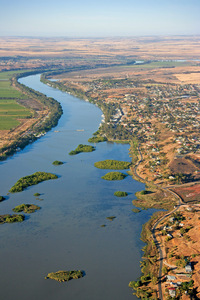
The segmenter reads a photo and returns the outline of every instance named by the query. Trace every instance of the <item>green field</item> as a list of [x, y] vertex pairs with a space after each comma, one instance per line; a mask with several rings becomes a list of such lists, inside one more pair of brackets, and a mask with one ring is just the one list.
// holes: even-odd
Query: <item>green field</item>
[[20, 123], [17, 119], [30, 117], [32, 115], [30, 111], [16, 102], [15, 100], [9, 100], [11, 99], [7, 100], [0, 100], [0, 130], [9, 130], [19, 125]]
[[16, 127], [21, 123], [13, 117], [7, 116], [1, 116], [0, 114], [0, 130], [9, 130]]
[[8, 71], [0, 72], [0, 80], [8, 80], [12, 78], [12, 76], [16, 74], [16, 73], [19, 74], [24, 72], [24, 70], [18, 71], [20, 70], [16, 71]]
[[18, 71], [11, 71], [9, 72], [1, 72], [0, 75], [0, 130], [9, 130], [14, 128], [20, 124], [21, 123], [17, 120], [24, 118], [31, 117], [32, 115], [31, 111], [16, 102], [16, 99], [24, 99], [26, 96], [19, 91], [15, 89], [11, 86], [11, 78], [17, 73], [21, 73]]
[[19, 91], [15, 89], [11, 86], [11, 84], [10, 80], [0, 80], [0, 98], [24, 98], [24, 95]]

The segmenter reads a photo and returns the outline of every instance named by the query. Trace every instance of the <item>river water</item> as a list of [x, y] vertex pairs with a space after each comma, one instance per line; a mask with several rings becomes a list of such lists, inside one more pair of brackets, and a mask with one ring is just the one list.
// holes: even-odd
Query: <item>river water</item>
[[[137, 300], [128, 286], [129, 281], [137, 279], [140, 275], [139, 263], [142, 253], [141, 249], [144, 245], [140, 239], [142, 224], [150, 218], [153, 210], [143, 211], [138, 214], [132, 212], [132, 202], [135, 192], [144, 189], [144, 185], [134, 180], [129, 176], [123, 180], [111, 182], [100, 179], [107, 171], [94, 168], [94, 162], [106, 159], [114, 159], [131, 161], [128, 152], [129, 146], [105, 142], [96, 145], [96, 151], [89, 153], [83, 153], [73, 156], [67, 155], [70, 151], [76, 148], [79, 143], [88, 144], [87, 140], [99, 127], [102, 112], [94, 105], [40, 83], [39, 74], [20, 79], [20, 82], [53, 98], [61, 103], [64, 112], [57, 127], [52, 129], [46, 135], [5, 161], [0, 163], [0, 194], [5, 196], [16, 181], [23, 176], [29, 175], [37, 171], [53, 172], [60, 177], [55, 180], [50, 180], [28, 188], [21, 193], [9, 194], [6, 200], [0, 203], [1, 214], [12, 213], [12, 208], [23, 203], [33, 203], [40, 206], [41, 210], [26, 216], [26, 220], [21, 223], [1, 225], [0, 230], [0, 279], [0, 299], [35, 300], [62, 300], [66, 299], [97, 300]], [[60, 270], [75, 270], [77, 269], [83, 270], [86, 274], [83, 278], [65, 283], [61, 283], [44, 279], [48, 273]], [[113, 195], [116, 190], [128, 191], [128, 197], [118, 198]], [[60, 166], [52, 165], [53, 160], [59, 160], [65, 163]], [[33, 196], [36, 192], [41, 193], [40, 200]], [[113, 221], [106, 220], [110, 216], [117, 216]], [[104, 223], [107, 227], [101, 227]]]

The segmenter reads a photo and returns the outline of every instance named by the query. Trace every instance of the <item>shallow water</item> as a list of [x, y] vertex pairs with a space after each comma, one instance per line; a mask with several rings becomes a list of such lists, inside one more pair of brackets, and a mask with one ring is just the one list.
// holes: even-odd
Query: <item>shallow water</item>
[[[0, 194], [5, 196], [15, 182], [23, 176], [29, 175], [37, 171], [51, 172], [60, 175], [58, 179], [44, 182], [29, 188], [20, 193], [8, 195], [6, 201], [0, 203], [1, 214], [12, 213], [12, 208], [23, 203], [33, 203], [41, 206], [41, 210], [27, 216], [23, 223], [0, 225], [0, 256], [1, 262], [0, 299], [58, 300], [69, 299], [74, 300], [78, 298], [82, 300], [127, 300], [136, 299], [128, 285], [129, 281], [137, 279], [140, 275], [139, 261], [141, 260], [141, 249], [144, 244], [139, 240], [143, 223], [148, 220], [153, 210], [143, 211], [138, 214], [132, 212], [132, 202], [135, 192], [144, 189], [144, 185], [134, 180], [129, 176], [121, 181], [108, 182], [100, 178], [108, 171], [94, 168], [94, 162], [106, 159], [115, 159], [131, 161], [128, 152], [130, 146], [104, 142], [96, 145], [96, 151], [89, 153], [83, 153], [73, 156], [67, 154], [81, 143], [88, 144], [87, 140], [98, 129], [102, 113], [98, 107], [43, 84], [39, 80], [39, 74], [20, 79], [20, 82], [58, 100], [62, 105], [64, 113], [61, 118], [57, 127], [53, 129], [44, 136], [6, 161], [0, 163], [1, 174], [0, 187]], [[85, 276], [78, 280], [73, 280], [67, 283], [61, 283], [44, 279], [47, 273], [62, 270], [72, 270], [79, 269], [84, 270]], [[116, 190], [128, 191], [128, 197], [118, 198], [113, 195]], [[60, 160], [65, 162], [62, 166], [56, 166], [52, 165], [53, 160]], [[107, 216], [117, 216], [113, 221], [106, 220]], [[41, 193], [40, 200], [32, 195], [37, 192]], [[102, 228], [103, 223], [107, 226]]]

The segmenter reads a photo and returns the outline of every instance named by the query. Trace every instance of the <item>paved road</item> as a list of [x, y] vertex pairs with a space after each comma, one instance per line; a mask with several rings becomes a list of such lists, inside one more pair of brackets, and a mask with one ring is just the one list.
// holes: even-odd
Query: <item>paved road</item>
[[[157, 248], [159, 255], [160, 264], [159, 269], [158, 279], [159, 279], [158, 283], [159, 299], [162, 300], [163, 300], [162, 289], [162, 277], [163, 259], [163, 252], [159, 243], [156, 237], [155, 231], [157, 230], [157, 227], [164, 219], [172, 214], [179, 209], [179, 208], [183, 203], [181, 197], [174, 192], [172, 191], [167, 187], [164, 188], [164, 190], [166, 190], [175, 196], [178, 200], [178, 204], [173, 210], [162, 217], [155, 223], [152, 229], [152, 233], [154, 242]], [[142, 154], [140, 150], [140, 146], [138, 146], [138, 152], [140, 156], [140, 159], [136, 165], [134, 169], [134, 172], [137, 177], [141, 180], [144, 181], [144, 179], [140, 176], [137, 173], [137, 169], [139, 165], [143, 160], [143, 158]]]
[[159, 282], [158, 280], [159, 299], [162, 300], [163, 300], [162, 291], [162, 277], [163, 259], [163, 252], [161, 248], [160, 244], [157, 239], [156, 236], [155, 231], [157, 230], [157, 226], [167, 217], [171, 215], [173, 213], [178, 210], [181, 204], [179, 203], [176, 208], [159, 219], [154, 225], [152, 229], [152, 233], [154, 242], [158, 250], [160, 263], [159, 270], [158, 278]]

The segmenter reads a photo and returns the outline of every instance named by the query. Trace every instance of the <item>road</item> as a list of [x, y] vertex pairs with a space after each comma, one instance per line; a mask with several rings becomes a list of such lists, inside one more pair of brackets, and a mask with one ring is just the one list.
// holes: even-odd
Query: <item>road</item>
[[[178, 201], [178, 205], [171, 211], [167, 213], [167, 214], [163, 216], [158, 220], [157, 220], [152, 229], [152, 233], [153, 239], [158, 251], [159, 255], [160, 267], [159, 265], [158, 284], [159, 299], [162, 300], [163, 300], [162, 289], [162, 277], [163, 259], [163, 252], [161, 246], [156, 237], [156, 233], [155, 233], [159, 224], [166, 218], [178, 210], [179, 208], [183, 203], [181, 197], [167, 187], [164, 188], [164, 190], [166, 190], [172, 194], [176, 197]], [[142, 154], [140, 150], [140, 146], [138, 146], [138, 152], [140, 156], [140, 160], [138, 162], [135, 166], [134, 170], [135, 176], [139, 178], [139, 180], [145, 181], [142, 177], [137, 174], [137, 169], [139, 165], [143, 160], [143, 158]]]

